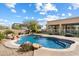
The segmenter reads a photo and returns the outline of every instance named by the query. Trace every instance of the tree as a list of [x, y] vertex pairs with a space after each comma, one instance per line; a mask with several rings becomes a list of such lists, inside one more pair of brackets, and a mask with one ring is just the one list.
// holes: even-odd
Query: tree
[[10, 33], [14, 34], [14, 32], [13, 31], [8, 29], [9, 30], [5, 30], [4, 33], [5, 35], [12, 34]]
[[15, 29], [21, 29], [21, 24], [17, 23], [13, 23], [15, 24], [12, 24], [12, 28]]
[[8, 29], [8, 27], [3, 25], [0, 25], [0, 30], [7, 29]]
[[25, 21], [22, 23], [26, 24], [27, 28], [30, 30], [32, 30], [32, 32], [38, 32], [39, 30], [40, 28], [41, 30], [41, 26], [37, 23], [39, 22], [35, 20], [27, 20], [29, 21]]

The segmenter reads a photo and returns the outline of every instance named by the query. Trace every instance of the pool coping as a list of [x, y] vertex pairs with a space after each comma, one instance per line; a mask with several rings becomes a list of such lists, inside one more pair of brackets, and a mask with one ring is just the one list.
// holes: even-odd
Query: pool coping
[[[69, 37], [60, 36], [54, 35], [42, 35], [40, 36], [48, 37], [52, 37], [65, 39], [75, 41], [75, 43], [70, 46], [69, 48], [63, 49], [56, 49], [43, 47], [39, 48], [40, 49], [45, 49], [53, 51], [71, 51], [75, 50], [77, 45], [79, 45], [79, 41], [78, 43], [76, 40], [72, 40], [74, 39], [76, 38]], [[15, 44], [13, 45], [17, 46], [18, 49], [20, 45], [18, 45], [16, 44], [17, 40], [17, 39], [13, 40], [12, 40], [8, 42], [7, 40], [7, 43], [11, 42], [12, 43], [9, 45]], [[10, 48], [14, 48], [16, 47], [11, 47], [7, 45], [4, 43], [5, 46]], [[37, 34], [35, 35], [39, 35], [41, 34]], [[79, 38], [77, 38], [75, 39], [79, 39]], [[72, 38], [73, 39], [71, 39], [71, 38]], [[70, 38], [70, 39], [69, 39], [69, 38]]]
[[63, 39], [74, 41], [76, 43], [70, 44], [72, 45], [68, 48], [64, 49], [56, 49], [43, 47], [40, 49], [45, 49], [53, 51], [71, 51], [75, 50], [77, 45], [79, 45], [79, 39], [78, 41], [79, 38], [75, 37], [68, 37], [55, 35], [47, 35], [41, 34], [37, 34], [35, 35], [40, 35], [46, 37], [52, 37], [57, 38], [62, 40]]

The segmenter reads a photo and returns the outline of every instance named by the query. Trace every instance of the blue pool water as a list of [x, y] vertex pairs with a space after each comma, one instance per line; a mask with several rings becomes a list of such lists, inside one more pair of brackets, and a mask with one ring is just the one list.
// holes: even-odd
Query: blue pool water
[[28, 41], [32, 43], [37, 43], [43, 46], [43, 47], [52, 48], [58, 49], [62, 49], [70, 47], [71, 44], [75, 42], [68, 40], [64, 40], [66, 39], [62, 40], [57, 38], [49, 37], [45, 37], [34, 35], [30, 35], [28, 36], [23, 36], [18, 39], [21, 39], [17, 41], [17, 44], [22, 44]]

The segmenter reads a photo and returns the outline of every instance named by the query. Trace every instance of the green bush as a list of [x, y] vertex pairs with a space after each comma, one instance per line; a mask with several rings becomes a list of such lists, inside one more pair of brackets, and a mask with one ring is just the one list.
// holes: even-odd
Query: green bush
[[5, 33], [3, 34], [7, 34], [5, 35], [10, 34], [12, 33], [13, 34], [15, 33], [11, 30], [7, 30], [3, 32]]
[[5, 38], [4, 34], [0, 32], [0, 41]]

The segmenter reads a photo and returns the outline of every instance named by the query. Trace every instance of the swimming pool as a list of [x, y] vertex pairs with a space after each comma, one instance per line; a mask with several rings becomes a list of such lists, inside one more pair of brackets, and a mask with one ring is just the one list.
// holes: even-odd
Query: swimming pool
[[20, 44], [22, 44], [28, 41], [32, 43], [37, 43], [43, 46], [44, 47], [48, 48], [61, 49], [69, 48], [74, 42], [74, 41], [64, 39], [60, 39], [52, 37], [45, 37], [37, 35], [27, 35], [29, 36], [24, 36], [20, 37], [18, 41], [15, 43]]

